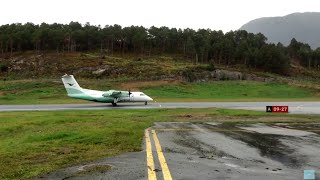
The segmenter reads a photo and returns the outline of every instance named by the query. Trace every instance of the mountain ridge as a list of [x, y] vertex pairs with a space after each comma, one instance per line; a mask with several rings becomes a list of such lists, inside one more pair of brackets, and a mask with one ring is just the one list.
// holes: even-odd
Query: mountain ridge
[[311, 48], [315, 49], [320, 46], [320, 12], [305, 12], [303, 13], [294, 13], [284, 16], [269, 17], [265, 17], [259, 18], [252, 20], [240, 27], [240, 30], [245, 30], [249, 32], [255, 33], [259, 33], [259, 32], [263, 34], [267, 37], [269, 42], [276, 43], [280, 42], [285, 45], [289, 44], [292, 38], [294, 38], [299, 41], [304, 43], [308, 43], [311, 47]]

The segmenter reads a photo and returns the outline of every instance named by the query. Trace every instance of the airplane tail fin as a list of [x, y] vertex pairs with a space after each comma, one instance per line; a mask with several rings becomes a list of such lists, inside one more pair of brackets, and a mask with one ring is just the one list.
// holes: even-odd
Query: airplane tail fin
[[68, 94], [69, 95], [80, 94], [84, 93], [82, 91], [82, 89], [77, 82], [73, 76], [74, 75], [68, 75], [66, 74], [62, 76], [62, 80], [66, 90]]

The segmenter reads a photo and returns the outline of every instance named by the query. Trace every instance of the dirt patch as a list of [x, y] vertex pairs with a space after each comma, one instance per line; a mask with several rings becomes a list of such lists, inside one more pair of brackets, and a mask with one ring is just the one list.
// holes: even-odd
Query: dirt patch
[[0, 91], [0, 97], [3, 96], [5, 96], [5, 93]]
[[182, 115], [178, 115], [177, 117], [182, 118], [190, 118], [194, 117], [190, 114], [180, 114]]
[[124, 89], [139, 90], [139, 88], [149, 86], [157, 86], [166, 85], [171, 84], [169, 85], [181, 83], [181, 81], [175, 80], [161, 80], [157, 81], [146, 81], [130, 82], [116, 84], [116, 86]]

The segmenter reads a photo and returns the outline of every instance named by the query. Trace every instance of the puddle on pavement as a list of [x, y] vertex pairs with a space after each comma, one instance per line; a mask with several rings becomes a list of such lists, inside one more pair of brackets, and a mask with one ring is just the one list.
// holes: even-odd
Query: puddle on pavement
[[297, 168], [301, 166], [303, 162], [302, 162], [301, 158], [297, 158], [295, 154], [293, 156], [294, 150], [280, 142], [280, 139], [287, 138], [295, 138], [281, 135], [266, 134], [262, 134], [255, 132], [250, 131], [246, 131], [238, 127], [238, 125], [230, 123], [224, 123], [213, 126], [209, 124], [204, 124], [205, 127], [211, 130], [225, 135], [234, 139], [239, 140], [245, 143], [251, 147], [258, 149], [261, 155], [269, 158], [290, 167], [295, 167]]
[[277, 126], [290, 129], [296, 129], [308, 132], [310, 132], [320, 135], [320, 124], [318, 123], [296, 123], [284, 124], [276, 123], [278, 124], [274, 124]]
[[104, 173], [110, 170], [111, 170], [112, 166], [108, 165], [101, 165], [93, 164], [95, 165], [91, 165], [81, 166], [76, 173], [72, 174], [72, 176], [68, 178], [75, 177], [77, 177], [89, 175], [99, 173]]
[[245, 130], [252, 131], [256, 132], [260, 134], [271, 134], [276, 135], [291, 136], [300, 137], [304, 136], [315, 135], [315, 133], [310, 132], [302, 130], [292, 129], [275, 125], [268, 125], [270, 126], [263, 124], [256, 124], [250, 126], [240, 127], [240, 128]]
[[162, 129], [191, 129], [192, 127], [192, 123], [188, 122], [157, 122], [153, 128], [157, 130]]
[[[175, 143], [184, 147], [190, 148], [195, 150], [194, 154], [198, 156], [199, 158], [214, 159], [216, 158], [214, 157], [231, 157], [231, 155], [229, 155], [226, 153], [222, 151], [220, 151], [215, 147], [207, 144], [199, 140], [192, 136], [190, 132], [182, 131], [177, 131], [176, 134], [177, 135], [175, 139], [174, 140]], [[173, 150], [169, 149], [169, 152]]]

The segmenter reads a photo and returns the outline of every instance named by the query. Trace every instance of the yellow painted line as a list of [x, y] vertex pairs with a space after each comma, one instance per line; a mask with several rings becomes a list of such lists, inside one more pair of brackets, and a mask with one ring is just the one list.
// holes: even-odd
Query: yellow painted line
[[146, 154], [147, 162], [148, 176], [148, 180], [157, 180], [156, 175], [154, 163], [152, 152], [152, 147], [151, 143], [148, 129], [146, 130], [145, 130], [146, 146]]
[[153, 137], [155, 144], [158, 156], [159, 161], [161, 166], [164, 179], [165, 180], [172, 180], [171, 174], [169, 170], [168, 166], [163, 153], [162, 150], [159, 140], [156, 134], [155, 130], [152, 130]]

